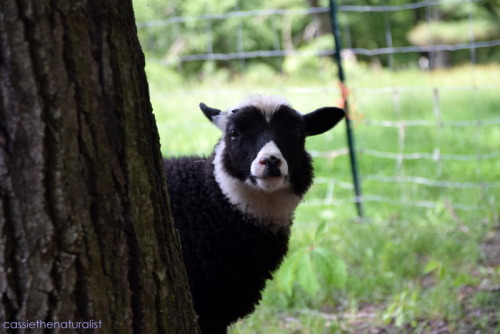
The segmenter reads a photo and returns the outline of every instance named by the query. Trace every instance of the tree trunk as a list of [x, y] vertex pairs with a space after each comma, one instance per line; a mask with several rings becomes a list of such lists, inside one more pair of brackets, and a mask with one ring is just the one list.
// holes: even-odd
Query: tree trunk
[[[144, 58], [138, 42], [131, 0], [0, 0], [0, 334], [10, 328], [36, 326], [28, 332], [68, 332], [66, 327], [101, 328], [98, 333], [198, 333], [177, 237], [172, 223], [161, 165], [158, 134], [151, 108], [144, 70]], [[75, 329], [69, 332], [91, 332], [95, 330]]]

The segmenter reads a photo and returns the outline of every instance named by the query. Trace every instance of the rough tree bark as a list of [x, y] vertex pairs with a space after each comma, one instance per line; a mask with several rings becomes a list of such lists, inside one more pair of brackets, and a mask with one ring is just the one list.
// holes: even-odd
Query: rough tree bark
[[[52, 322], [101, 321], [101, 333], [198, 333], [178, 241], [169, 211], [164, 178], [162, 174], [158, 135], [151, 109], [142, 52], [138, 43], [131, 0], [0, 0], [0, 333], [6, 331], [5, 322], [39, 321], [38, 326]], [[38, 329], [30, 332], [53, 332]]]

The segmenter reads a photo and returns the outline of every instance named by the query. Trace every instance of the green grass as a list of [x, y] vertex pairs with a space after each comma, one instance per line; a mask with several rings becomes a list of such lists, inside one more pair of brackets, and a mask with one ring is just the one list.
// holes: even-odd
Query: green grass
[[[230, 333], [349, 333], [363, 324], [370, 326], [392, 326], [396, 332], [425, 332], [425, 326], [443, 320], [452, 329], [458, 330], [467, 317], [465, 301], [477, 308], [490, 306], [496, 292], [482, 292], [468, 299], [461, 293], [465, 287], [491, 287], [500, 285], [500, 267], [486, 263], [480, 245], [485, 235], [498, 228], [500, 200], [500, 158], [461, 160], [427, 159], [408, 159], [399, 164], [396, 159], [373, 156], [368, 150], [391, 153], [475, 156], [500, 152], [500, 125], [448, 126], [446, 122], [489, 120], [500, 117], [499, 65], [468, 67], [426, 73], [411, 69], [399, 72], [376, 70], [360, 65], [347, 67], [353, 120], [365, 201], [366, 220], [357, 221], [354, 207], [349, 160], [345, 152], [346, 143], [344, 123], [325, 135], [309, 138], [308, 150], [321, 153], [334, 152], [338, 154], [315, 158], [316, 182], [296, 212], [289, 255], [266, 289], [262, 302], [255, 313], [233, 326]], [[186, 81], [175, 71], [150, 63], [147, 67], [152, 102], [158, 125], [163, 155], [200, 154], [209, 155], [220, 131], [208, 122], [198, 108], [199, 101], [225, 110], [250, 93], [265, 93], [283, 95], [299, 110], [306, 112], [327, 105], [335, 104], [339, 99], [334, 73], [325, 81], [325, 72], [297, 76], [274, 75], [265, 68], [248, 69], [248, 74], [230, 78], [225, 72], [201, 73], [199, 81]], [[445, 125], [394, 127], [382, 127], [369, 123], [382, 120], [398, 121], [405, 120], [445, 121]], [[488, 320], [477, 320], [474, 328], [500, 332], [498, 325], [492, 325]], [[395, 182], [388, 178], [397, 177], [418, 177], [416, 182]], [[421, 178], [431, 182], [448, 182], [453, 188], [420, 183]], [[379, 91], [388, 87], [399, 88], [398, 93]], [[485, 183], [484, 187], [469, 187], [465, 183]], [[426, 203], [435, 203], [430, 207], [422, 207]]]

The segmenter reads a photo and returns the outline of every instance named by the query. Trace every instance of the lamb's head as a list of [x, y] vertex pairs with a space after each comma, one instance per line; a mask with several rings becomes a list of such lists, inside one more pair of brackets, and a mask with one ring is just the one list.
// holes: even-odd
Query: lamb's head
[[235, 191], [251, 193], [268, 198], [270, 194], [283, 193], [294, 194], [299, 200], [312, 183], [313, 174], [310, 156], [305, 149], [305, 141], [306, 137], [320, 134], [330, 129], [344, 117], [344, 111], [338, 108], [330, 107], [322, 108], [304, 115], [296, 111], [283, 98], [268, 96], [252, 96], [237, 106], [225, 111], [209, 107], [202, 103], [200, 107], [206, 117], [222, 130], [223, 134], [219, 143], [216, 147], [214, 161], [216, 178], [225, 194], [232, 200], [233, 204], [240, 204], [241, 198], [232, 198]]
[[312, 170], [309, 156], [305, 150], [305, 137], [320, 134], [330, 129], [344, 117], [344, 111], [338, 108], [330, 107], [322, 108], [305, 115], [301, 114], [295, 110], [282, 98], [266, 96], [252, 96], [241, 104], [230, 109], [226, 112], [200, 104], [200, 108], [209, 119], [223, 131], [223, 135], [216, 152], [220, 156], [224, 171], [234, 178], [250, 186], [269, 192], [290, 188], [300, 195], [306, 191], [312, 180]]

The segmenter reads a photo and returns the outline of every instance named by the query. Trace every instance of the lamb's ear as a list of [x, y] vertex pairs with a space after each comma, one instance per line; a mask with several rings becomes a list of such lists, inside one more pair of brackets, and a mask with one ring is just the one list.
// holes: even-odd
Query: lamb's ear
[[334, 107], [325, 107], [316, 110], [310, 113], [304, 115], [305, 127], [305, 135], [310, 136], [317, 135], [323, 133], [332, 128], [346, 115], [343, 109]]
[[220, 129], [223, 131], [225, 130], [226, 118], [226, 113], [221, 111], [221, 110], [209, 107], [205, 104], [200, 102], [199, 106], [202, 111], [207, 118], [215, 125]]

